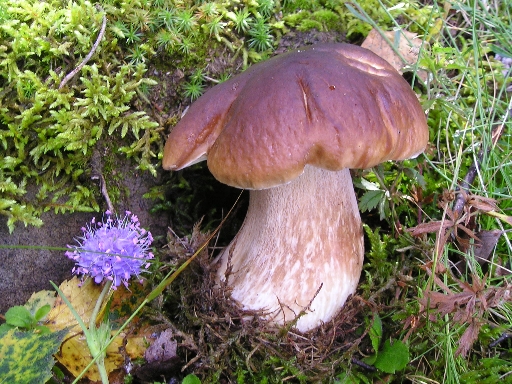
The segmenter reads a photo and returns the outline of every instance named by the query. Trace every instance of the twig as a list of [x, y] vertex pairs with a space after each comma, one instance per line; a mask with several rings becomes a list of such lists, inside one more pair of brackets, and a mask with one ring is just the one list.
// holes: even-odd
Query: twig
[[108, 209], [113, 213], [115, 212], [114, 207], [109, 197], [108, 191], [106, 185], [105, 179], [102, 173], [100, 173], [101, 191], [106, 201]]
[[97, 180], [99, 183], [100, 190], [106, 202], [108, 208], [112, 213], [116, 213], [114, 207], [110, 199], [107, 187], [105, 178], [104, 178], [102, 169], [103, 167], [101, 158], [100, 149], [95, 148], [92, 155], [91, 160], [91, 180]]
[[195, 357], [191, 359], [188, 363], [181, 368], [181, 372], [184, 372], [187, 368], [198, 360], [199, 360], [201, 356], [200, 355], [196, 355]]
[[489, 347], [493, 348], [495, 347], [502, 342], [507, 339], [512, 337], [512, 334], [508, 333], [503, 333], [500, 337], [491, 343], [490, 342]]
[[376, 368], [363, 362], [363, 361], [353, 358], [351, 360], [352, 363], [357, 365], [367, 370], [374, 372], [376, 371]]
[[[80, 64], [73, 70], [69, 74], [64, 77], [59, 86], [59, 89], [63, 88], [69, 80], [70, 80], [84, 67], [86, 63], [90, 60], [97, 49], [105, 33], [107, 20], [105, 13], [102, 19], [102, 25], [100, 31], [96, 40], [91, 50]], [[97, 6], [101, 11], [102, 9], [98, 4]]]

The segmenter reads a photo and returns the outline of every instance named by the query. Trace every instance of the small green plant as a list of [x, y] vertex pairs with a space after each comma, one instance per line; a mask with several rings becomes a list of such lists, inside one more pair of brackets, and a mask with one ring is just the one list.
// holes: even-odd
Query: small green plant
[[383, 372], [393, 374], [397, 371], [404, 369], [410, 361], [409, 350], [408, 346], [399, 340], [395, 340], [391, 343], [390, 339], [385, 339], [384, 344], [382, 344], [383, 338], [383, 331], [382, 322], [378, 314], [374, 314], [373, 321], [369, 331], [369, 335], [374, 351], [374, 353], [364, 359], [365, 363], [372, 365]]
[[210, 37], [214, 36], [218, 41], [222, 41], [220, 36], [221, 34], [224, 30], [227, 24], [227, 23], [222, 21], [222, 18], [223, 17], [219, 16], [212, 19], [205, 24], [204, 23], [203, 27], [208, 33]]
[[176, 21], [176, 10], [173, 8], [159, 8], [156, 12], [156, 18], [155, 16], [156, 24], [159, 27], [165, 28], [167, 30], [171, 30], [174, 28]]
[[196, 16], [194, 14], [192, 9], [185, 9], [183, 10], [177, 11], [174, 20], [179, 31], [185, 34], [191, 33], [197, 24]]
[[202, 70], [198, 69], [190, 76], [190, 80], [183, 85], [183, 92], [185, 97], [193, 101], [200, 97], [203, 93], [205, 87], [204, 82], [204, 78]]
[[249, 29], [248, 34], [250, 37], [248, 41], [250, 48], [253, 48], [259, 52], [265, 51], [271, 49], [273, 41], [273, 37], [270, 33], [270, 27], [263, 18], [259, 18], [251, 24]]
[[125, 35], [126, 43], [128, 44], [132, 44], [140, 42], [142, 40], [143, 34], [137, 29], [133, 26], [130, 26], [126, 31], [124, 34]]
[[232, 12], [227, 12], [226, 16], [233, 21], [235, 30], [239, 33], [244, 33], [248, 31], [252, 22], [252, 17], [251, 19], [250, 13], [246, 7], [242, 9], [238, 9]]
[[142, 64], [146, 62], [146, 56], [145, 51], [143, 46], [138, 45], [133, 48], [129, 48], [130, 55], [129, 53], [126, 57], [129, 61], [130, 64], [135, 65]]
[[15, 306], [10, 308], [5, 314], [5, 323], [0, 325], [0, 334], [4, 333], [11, 329], [17, 328], [26, 331], [34, 331], [41, 334], [49, 333], [50, 332], [49, 328], [41, 324], [41, 323], [50, 311], [51, 307], [48, 303], [39, 308], [33, 313], [24, 306]]
[[163, 29], [157, 33], [156, 38], [155, 37], [157, 46], [163, 49], [167, 53], [171, 53], [174, 47], [177, 43], [181, 41], [182, 38], [183, 37], [176, 32], [172, 30]]
[[190, 374], [186, 376], [185, 376], [182, 382], [182, 384], [201, 384], [201, 380], [195, 375], [194, 374]]

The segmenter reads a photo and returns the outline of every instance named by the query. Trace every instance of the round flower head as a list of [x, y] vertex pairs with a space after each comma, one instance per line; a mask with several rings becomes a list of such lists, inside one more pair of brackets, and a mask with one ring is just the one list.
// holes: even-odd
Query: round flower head
[[151, 233], [140, 227], [137, 216], [128, 211], [124, 217], [113, 219], [111, 211], [106, 211], [106, 220], [96, 223], [94, 217], [90, 224], [82, 228], [84, 235], [77, 239], [78, 246], [68, 246], [71, 250], [66, 252], [66, 256], [76, 261], [76, 265], [73, 269], [73, 273], [91, 276], [96, 283], [100, 283], [105, 279], [112, 280], [112, 286], [115, 290], [121, 283], [128, 287], [128, 280], [133, 276], [138, 276], [148, 268], [149, 264], [148, 260], [154, 257], [150, 250], [150, 246], [153, 240]]

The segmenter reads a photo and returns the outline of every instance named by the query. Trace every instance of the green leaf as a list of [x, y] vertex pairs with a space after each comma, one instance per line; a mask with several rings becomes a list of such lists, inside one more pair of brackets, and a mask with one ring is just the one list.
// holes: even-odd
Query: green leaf
[[31, 332], [21, 332], [14, 329], [6, 333], [0, 337], [0, 379], [0, 383], [34, 384], [45, 383], [51, 378], [51, 370], [55, 363], [52, 355], [58, 351], [61, 343], [67, 333], [67, 329], [54, 333], [42, 335]]
[[4, 324], [0, 324], [0, 337], [4, 334], [11, 330], [12, 329], [16, 328], [15, 327], [6, 323], [2, 323]]
[[[46, 290], [42, 290], [32, 294], [32, 295], [24, 306], [29, 310], [32, 314], [36, 314], [40, 308], [46, 306], [52, 307], [56, 299], [55, 295], [56, 295], [55, 291]], [[36, 315], [35, 317], [37, 321], [41, 321], [44, 316], [40, 318]]]
[[375, 312], [372, 325], [369, 331], [369, 334], [374, 352], [373, 354], [366, 357], [363, 360], [366, 364], [373, 365], [377, 359], [378, 355], [379, 347], [381, 342], [382, 336], [382, 321], [377, 313]]
[[28, 309], [22, 306], [16, 306], [9, 308], [5, 315], [6, 323], [17, 327], [26, 328], [30, 328], [35, 322], [34, 318]]
[[374, 315], [373, 322], [372, 326], [369, 331], [369, 335], [372, 343], [372, 346], [375, 352], [378, 352], [382, 336], [382, 322], [379, 315], [376, 312]]
[[199, 378], [195, 375], [193, 374], [189, 374], [183, 379], [182, 384], [201, 384], [201, 382]]
[[369, 181], [363, 178], [361, 178], [360, 183], [362, 188], [363, 188], [368, 191], [376, 191], [381, 190], [381, 189], [378, 184]]
[[385, 197], [385, 191], [381, 190], [369, 190], [363, 194], [358, 205], [361, 212], [369, 211], [375, 209], [379, 204]]
[[398, 340], [391, 344], [389, 340], [386, 340], [383, 347], [382, 351], [380, 351], [374, 364], [375, 367], [384, 372], [388, 373], [393, 374], [397, 371], [404, 369], [410, 361], [409, 350], [408, 346], [399, 340]]
[[369, 384], [372, 382], [366, 377], [366, 374], [361, 373], [354, 370], [355, 371], [348, 372], [344, 372], [338, 375], [337, 378], [336, 384], [358, 384], [362, 383]]
[[353, 7], [349, 4], [348, 3], [344, 5], [347, 7], [347, 8], [355, 17], [364, 22], [368, 22], [368, 18], [359, 12]]
[[35, 320], [38, 321], [42, 320], [50, 311], [51, 310], [51, 306], [48, 304], [46, 304], [38, 309], [36, 312], [34, 316]]

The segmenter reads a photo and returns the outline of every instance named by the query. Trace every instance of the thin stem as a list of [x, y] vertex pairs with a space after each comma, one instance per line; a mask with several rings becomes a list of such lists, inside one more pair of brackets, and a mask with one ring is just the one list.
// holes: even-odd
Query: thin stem
[[92, 361], [96, 363], [103, 384], [109, 384], [108, 375], [104, 363], [105, 351], [108, 344], [105, 347], [102, 342], [97, 342], [104, 339], [97, 336], [102, 335], [104, 331], [103, 329], [98, 332], [95, 321], [106, 294], [110, 289], [112, 285], [112, 281], [109, 280], [105, 285], [96, 302], [96, 304], [90, 318], [89, 327], [87, 328], [85, 324], [72, 305], [64, 294], [57, 285], [50, 281], [53, 286], [66, 304], [77, 321], [85, 335], [89, 349], [93, 359]]
[[104, 362], [104, 358], [103, 358], [96, 360], [96, 364], [103, 384], [109, 384], [109, 381], [108, 376]]
[[[105, 33], [107, 21], [105, 14], [104, 13], [102, 20], [102, 25], [100, 31], [96, 40], [91, 50], [81, 63], [73, 70], [69, 73], [65, 77], [61, 82], [58, 89], [62, 89], [68, 81], [72, 79], [85, 65], [92, 57], [97, 49]], [[100, 5], [96, 6], [101, 9]]]
[[109, 292], [112, 285], [112, 281], [108, 279], [104, 286], [102, 291], [99, 296], [97, 300], [94, 308], [91, 314], [90, 320], [89, 323], [89, 329], [91, 329], [96, 326], [96, 319], [100, 309], [102, 305], [107, 292]]

